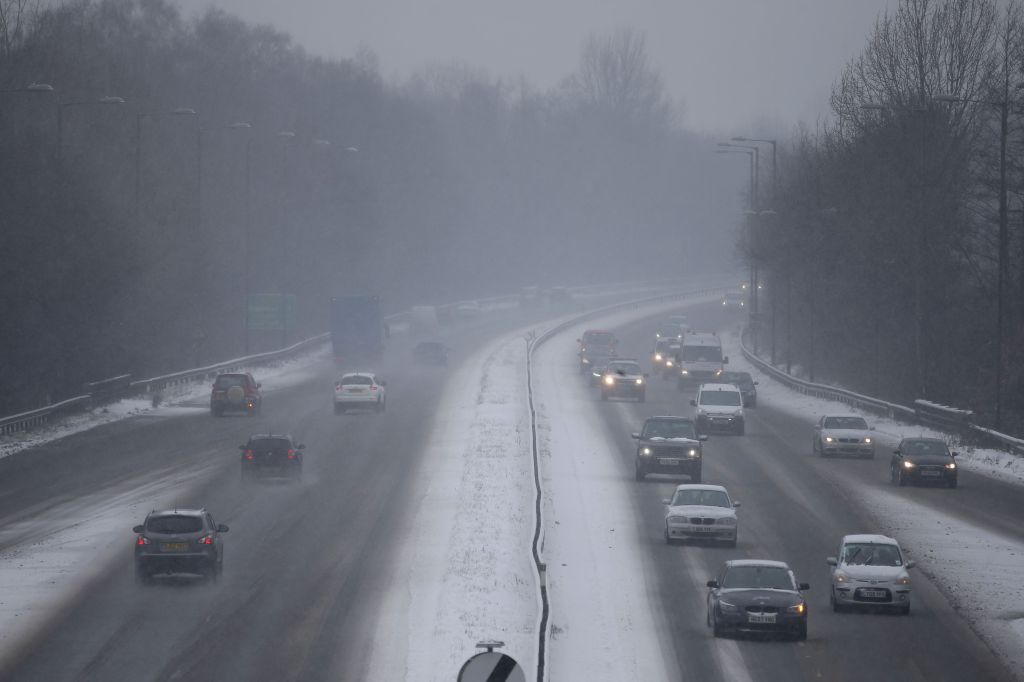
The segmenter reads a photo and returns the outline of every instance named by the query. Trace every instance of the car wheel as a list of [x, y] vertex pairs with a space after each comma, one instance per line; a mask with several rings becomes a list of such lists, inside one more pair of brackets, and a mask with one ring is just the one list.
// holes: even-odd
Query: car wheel
[[805, 641], [807, 638], [807, 626], [806, 622], [801, 622], [798, 627], [795, 633], [794, 637], [796, 641]]
[[909, 603], [902, 607], [901, 607], [899, 611], [900, 615], [904, 616], [908, 616], [910, 615], [911, 607]]
[[343, 409], [342, 408], [338, 403], [334, 403], [333, 407], [333, 411], [335, 415], [339, 415], [343, 413]]
[[750, 407], [756, 407], [757, 405], [757, 400], [758, 399], [754, 398], [750, 401]]
[[377, 404], [377, 412], [384, 412], [386, 408], [386, 401], [384, 400], [379, 400]]
[[718, 638], [723, 636], [723, 630], [720, 626], [718, 622], [717, 617], [714, 612], [713, 607], [710, 615], [713, 634], [714, 637]]
[[635, 467], [635, 480], [640, 482], [645, 480], [646, 474], [642, 466], [638, 464]]
[[833, 611], [837, 613], [843, 609], [836, 599], [834, 589], [830, 590], [830, 594], [829, 599], [830, 605]]
[[135, 581], [137, 585], [144, 586], [148, 586], [152, 584], [153, 580], [152, 575], [142, 567], [137, 566], [135, 570]]
[[727, 547], [732, 548], [736, 548], [738, 543], [738, 531], [733, 537], [733, 538], [725, 543]]
[[664, 531], [664, 540], [666, 545], [671, 545], [672, 543], [667, 526], [666, 527]]
[[904, 488], [907, 484], [907, 480], [903, 473], [902, 469], [897, 469], [897, 485]]
[[745, 435], [745, 424], [741, 422], [739, 426], [736, 430], [736, 435], [740, 436]]
[[223, 415], [223, 411], [219, 409], [215, 408], [211, 408], [211, 412], [212, 416], [216, 417], [220, 417]]

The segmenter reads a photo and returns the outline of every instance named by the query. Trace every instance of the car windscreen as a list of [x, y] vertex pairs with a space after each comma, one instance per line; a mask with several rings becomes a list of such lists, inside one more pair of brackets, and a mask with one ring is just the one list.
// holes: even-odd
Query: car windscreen
[[753, 386], [753, 380], [748, 373], [732, 372], [725, 372], [720, 375], [718, 379], [719, 382], [733, 384], [743, 388], [748, 388]]
[[606, 346], [614, 344], [614, 336], [609, 332], [586, 332], [582, 339], [584, 344], [589, 345], [597, 345]]
[[245, 377], [242, 375], [219, 375], [215, 381], [215, 388], [227, 388], [235, 386], [245, 386]]
[[823, 427], [827, 429], [843, 429], [868, 430], [867, 422], [862, 418], [858, 417], [826, 417], [824, 421]]
[[728, 589], [769, 589], [794, 590], [795, 586], [788, 570], [782, 567], [757, 565], [742, 565], [728, 568], [721, 587]]
[[919, 441], [905, 441], [901, 447], [901, 450], [904, 455], [912, 457], [916, 455], [933, 456], [949, 456], [948, 448], [945, 443], [938, 441], [929, 441], [921, 440]]
[[342, 386], [354, 386], [359, 385], [368, 386], [373, 384], [372, 379], [367, 376], [347, 376], [342, 378], [340, 382]]
[[742, 402], [742, 398], [738, 391], [732, 390], [716, 390], [712, 391], [702, 391], [700, 394], [699, 405], [725, 406], [740, 406]]
[[194, 516], [173, 515], [169, 516], [161, 516], [151, 517], [147, 520], [146, 527], [146, 531], [151, 533], [168, 534], [187, 534], [200, 532], [203, 528], [203, 523], [201, 518]]
[[285, 438], [261, 438], [250, 442], [250, 448], [258, 451], [277, 450], [286, 450], [291, 448], [291, 442]]
[[673, 343], [673, 339], [661, 339], [656, 344], [656, 351], [664, 353], [678, 351], [680, 346], [677, 340]]
[[608, 366], [608, 370], [609, 372], [621, 375], [633, 375], [642, 374], [641, 369], [637, 363], [611, 362]]
[[677, 438], [684, 438], [696, 440], [697, 436], [693, 422], [688, 420], [654, 420], [647, 423], [641, 436], [645, 439], [660, 438], [668, 439]]
[[682, 358], [684, 361], [697, 362], [721, 362], [722, 358], [721, 348], [718, 346], [700, 346], [684, 345], [682, 348]]
[[697, 506], [731, 507], [728, 497], [724, 492], [716, 490], [691, 490], [680, 490], [676, 492], [671, 502], [672, 506], [682, 506], [686, 505]]
[[882, 544], [851, 544], [845, 545], [842, 559], [845, 564], [852, 565], [899, 566], [903, 564], [898, 548], [894, 545]]
[[678, 337], [682, 332], [680, 325], [671, 324], [665, 325], [658, 328], [657, 334], [662, 337], [669, 336], [674, 336]]

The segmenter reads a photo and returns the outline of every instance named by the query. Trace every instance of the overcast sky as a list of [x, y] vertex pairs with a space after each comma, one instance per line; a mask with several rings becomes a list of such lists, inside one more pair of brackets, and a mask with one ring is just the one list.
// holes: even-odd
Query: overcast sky
[[861, 50], [877, 14], [898, 0], [288, 0], [178, 0], [190, 13], [215, 5], [251, 21], [270, 24], [289, 33], [310, 52], [331, 57], [351, 57], [361, 44], [371, 48], [378, 56], [385, 77], [404, 77], [425, 64], [461, 61], [501, 76], [524, 76], [537, 87], [550, 88], [575, 69], [582, 41], [590, 32], [605, 33], [626, 25], [646, 33], [652, 58], [661, 71], [673, 100], [684, 102], [686, 127], [709, 132], [742, 132], [764, 121], [786, 133], [796, 120], [811, 122], [828, 112], [828, 90], [846, 62]]

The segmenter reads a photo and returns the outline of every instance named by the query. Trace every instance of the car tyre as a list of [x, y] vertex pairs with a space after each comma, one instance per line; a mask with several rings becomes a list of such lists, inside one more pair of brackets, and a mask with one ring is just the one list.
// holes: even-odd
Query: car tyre
[[795, 633], [794, 638], [797, 641], [806, 641], [807, 637], [807, 626], [806, 621], [800, 623]]
[[836, 599], [834, 589], [830, 591], [829, 600], [832, 611], [838, 613], [842, 611], [842, 607]]
[[737, 429], [736, 430], [736, 435], [741, 436], [745, 435], [745, 423], [741, 422]]
[[376, 407], [376, 412], [380, 413], [384, 412], [386, 408], [386, 401], [384, 400], [378, 400]]
[[902, 469], [897, 469], [897, 485], [900, 487], [905, 487], [908, 481], [904, 475]]
[[717, 619], [712, 609], [710, 617], [713, 635], [715, 638], [719, 638], [723, 636], [724, 632], [720, 626]]
[[335, 403], [333, 407], [334, 414], [337, 415], [343, 414], [344, 411], [341, 405], [337, 403]]
[[738, 543], [738, 531], [731, 540], [725, 543], [727, 547], [732, 548], [736, 548]]
[[908, 616], [910, 615], [911, 607], [909, 603], [899, 609], [899, 614], [903, 616]]
[[672, 545], [673, 543], [668, 530], [667, 525], [664, 531], [664, 540], [666, 545]]
[[645, 481], [646, 473], [641, 465], [638, 462], [635, 467], [635, 480], [640, 482]]
[[136, 584], [142, 586], [150, 586], [153, 582], [153, 578], [151, 574], [143, 568], [137, 565], [134, 572]]

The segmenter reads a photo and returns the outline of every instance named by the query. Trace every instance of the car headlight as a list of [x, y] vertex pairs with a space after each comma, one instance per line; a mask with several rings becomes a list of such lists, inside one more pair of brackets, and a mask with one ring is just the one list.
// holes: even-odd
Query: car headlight
[[838, 571], [833, 575], [837, 583], [846, 583], [850, 582], [849, 576], [842, 572]]
[[894, 582], [898, 585], [907, 586], [911, 585], [909, 576], [905, 575], [900, 577]]
[[872, 444], [873, 440], [869, 437], [868, 437], [864, 439], [864, 443], [867, 444]]
[[650, 456], [652, 455], [652, 451], [649, 447], [645, 447], [640, 450], [640, 454], [643, 456]]
[[724, 306], [728, 304], [727, 303], [724, 299], [722, 302], [723, 307]]
[[735, 604], [719, 599], [718, 604], [720, 608], [723, 612], [737, 612], [738, 608]]
[[801, 602], [795, 605], [787, 607], [787, 613], [800, 615], [804, 614], [806, 610], [806, 606], [805, 602]]
[[719, 368], [715, 370], [715, 375], [716, 377], [721, 375], [723, 373], [723, 369], [721, 368]]
[[688, 370], [684, 368], [682, 369], [681, 370], [681, 375], [683, 375], [685, 376], [689, 374]]
[[655, 361], [662, 361], [663, 359], [662, 355], [660, 353], [656, 353], [654, 357]]
[[911, 469], [915, 467], [915, 464], [911, 461], [907, 460], [903, 460], [902, 466], [906, 469]]
[[949, 470], [954, 470], [957, 468], [955, 463], [951, 462], [945, 465], [945, 468]]
[[675, 366], [674, 365], [674, 364], [671, 360], [667, 360], [666, 362], [666, 366], [669, 367]]
[[717, 520], [717, 524], [720, 525], [730, 526], [734, 526], [738, 523], [734, 517], [722, 517]]
[[688, 451], [689, 458], [690, 456], [691, 458], [700, 456], [700, 454], [698, 450], [693, 448]]
[[638, 385], [642, 385], [644, 382], [642, 378], [637, 378], [636, 380], [636, 384]]
[[670, 516], [667, 521], [671, 524], [683, 524], [687, 523], [687, 518], [683, 516]]
[[605, 384], [610, 386], [615, 384], [615, 380], [614, 377], [608, 376], [607, 375], [604, 379]]
[[583, 358], [582, 361], [583, 364], [590, 364], [591, 361], [587, 358]]
[[824, 439], [826, 443], [832, 443], [834, 442], [834, 438], [830, 436], [826, 436]]

